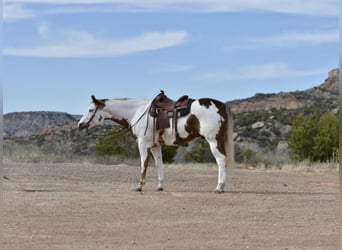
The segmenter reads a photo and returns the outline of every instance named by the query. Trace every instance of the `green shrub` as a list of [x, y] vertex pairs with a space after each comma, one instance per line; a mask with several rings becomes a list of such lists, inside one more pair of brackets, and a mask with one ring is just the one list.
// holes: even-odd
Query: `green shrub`
[[164, 162], [172, 163], [174, 160], [174, 156], [176, 155], [177, 151], [177, 147], [167, 146], [163, 146], [162, 149], [162, 157]]
[[209, 145], [207, 141], [203, 139], [199, 139], [193, 142], [191, 150], [187, 151], [184, 155], [184, 160], [187, 162], [196, 162], [200, 163], [207, 162], [215, 162], [215, 160], [211, 152]]
[[294, 159], [299, 161], [303, 161], [307, 159], [313, 162], [313, 152], [314, 138], [318, 132], [318, 116], [316, 115], [305, 116], [304, 114], [299, 114], [293, 122], [292, 128], [291, 135], [288, 142], [289, 148], [292, 150]]
[[339, 121], [337, 117], [329, 113], [325, 113], [322, 117], [318, 125], [318, 134], [314, 137], [313, 156], [313, 160], [323, 162], [328, 161], [337, 160], [337, 155], [339, 144]]
[[215, 159], [211, 152], [209, 145], [207, 141], [203, 139], [198, 139], [191, 144], [191, 148], [184, 154], [184, 160], [187, 162], [197, 162], [201, 163], [206, 162], [215, 162]]
[[338, 118], [330, 113], [325, 113], [319, 120], [317, 114], [306, 116], [302, 114], [298, 115], [293, 122], [291, 135], [288, 141], [289, 147], [292, 151], [294, 159], [300, 161], [309, 160], [310, 162], [321, 161], [321, 162], [334, 160], [338, 150], [339, 136], [339, 122]]
[[138, 148], [136, 144], [131, 135], [127, 133], [120, 128], [116, 126], [114, 126], [110, 134], [99, 138], [95, 146], [95, 150], [98, 156], [115, 156], [120, 157], [124, 159], [129, 158], [135, 158], [139, 156]]
[[189, 161], [193, 161], [201, 163], [205, 162], [204, 161], [204, 149], [202, 145], [200, 143], [199, 145], [195, 145], [191, 150], [186, 152], [184, 156], [184, 160], [188, 162]]

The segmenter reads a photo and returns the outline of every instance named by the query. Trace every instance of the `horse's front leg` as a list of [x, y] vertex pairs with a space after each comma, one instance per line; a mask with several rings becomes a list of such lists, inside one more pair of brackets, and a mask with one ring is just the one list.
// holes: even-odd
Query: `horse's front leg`
[[161, 146], [158, 146], [153, 148], [152, 147], [151, 151], [155, 161], [155, 164], [158, 169], [158, 186], [157, 190], [159, 191], [163, 191], [164, 174], [163, 167], [162, 155]]
[[141, 172], [140, 181], [136, 189], [137, 192], [142, 192], [142, 188], [145, 183], [146, 174], [150, 155], [151, 149], [143, 145], [139, 144], [139, 149], [141, 160]]

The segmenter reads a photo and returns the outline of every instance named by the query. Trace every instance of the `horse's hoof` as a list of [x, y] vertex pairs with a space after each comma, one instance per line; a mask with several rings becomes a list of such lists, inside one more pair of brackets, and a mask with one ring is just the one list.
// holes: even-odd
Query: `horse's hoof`
[[142, 187], [138, 187], [134, 190], [137, 192], [142, 192]]
[[158, 186], [157, 191], [163, 191], [164, 190], [163, 187], [159, 187]]
[[215, 194], [220, 194], [225, 192], [222, 190], [215, 190]]

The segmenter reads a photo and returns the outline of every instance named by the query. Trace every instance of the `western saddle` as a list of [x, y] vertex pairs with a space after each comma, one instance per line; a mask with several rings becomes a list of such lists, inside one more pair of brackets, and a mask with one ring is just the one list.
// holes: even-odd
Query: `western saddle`
[[190, 113], [191, 105], [194, 100], [185, 95], [181, 97], [176, 101], [174, 101], [166, 96], [163, 90], [159, 91], [161, 93], [156, 96], [152, 102], [149, 113], [153, 118], [153, 138], [155, 138], [155, 132], [158, 131], [158, 141], [162, 146], [164, 143], [163, 134], [165, 129], [170, 127], [170, 118], [172, 118], [172, 127], [174, 130], [176, 137], [176, 144], [177, 142], [177, 138], [179, 138], [179, 134], [177, 128], [177, 119]]

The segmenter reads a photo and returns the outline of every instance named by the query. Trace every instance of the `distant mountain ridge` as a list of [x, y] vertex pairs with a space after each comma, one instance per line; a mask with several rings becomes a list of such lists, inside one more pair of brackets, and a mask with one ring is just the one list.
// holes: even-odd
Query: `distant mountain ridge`
[[77, 121], [75, 117], [67, 113], [63, 112], [41, 111], [35, 111], [31, 112], [16, 112], [5, 114], [3, 118], [4, 128], [3, 134], [4, 138], [26, 137], [32, 135], [41, 133], [45, 129], [50, 129], [59, 127], [67, 123], [73, 122]]
[[291, 110], [300, 109], [312, 105], [323, 102], [331, 102], [331, 99], [336, 100], [339, 98], [339, 94], [338, 90], [339, 86], [339, 69], [333, 69], [328, 73], [328, 77], [323, 83], [318, 86], [302, 91], [286, 92], [282, 92], [274, 94], [265, 94], [259, 93], [249, 98], [238, 100], [229, 101], [231, 108], [233, 113], [240, 113], [261, 111], [265, 111], [273, 109], [284, 109]]

